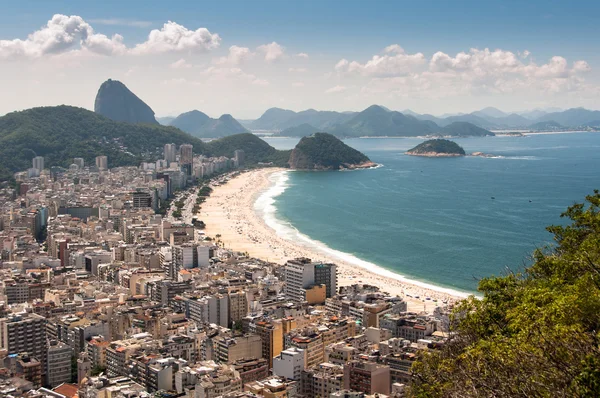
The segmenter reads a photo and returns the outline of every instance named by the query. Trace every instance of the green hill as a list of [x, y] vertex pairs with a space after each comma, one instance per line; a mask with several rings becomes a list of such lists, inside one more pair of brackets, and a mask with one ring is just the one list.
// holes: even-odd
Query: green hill
[[72, 163], [74, 157], [83, 157], [88, 164], [92, 164], [96, 156], [108, 155], [109, 167], [128, 165], [137, 165], [144, 159], [155, 159], [162, 156], [163, 146], [167, 143], [183, 144], [188, 142], [194, 146], [194, 151], [199, 152], [204, 151], [204, 143], [175, 128], [158, 125], [121, 123], [113, 121], [96, 113], [80, 108], [68, 106], [34, 108], [19, 112], [10, 113], [0, 118], [0, 167], [6, 172], [10, 173], [31, 168], [31, 159], [35, 156], [44, 156], [46, 166], [67, 166]]
[[455, 142], [443, 139], [433, 139], [424, 142], [411, 149], [405, 153], [409, 155], [434, 157], [439, 156], [465, 156], [465, 150], [457, 144]]
[[409, 396], [420, 397], [600, 397], [600, 193], [596, 190], [584, 203], [571, 206], [562, 216], [571, 221], [570, 225], [553, 226], [546, 229], [554, 235], [554, 246], [534, 251], [533, 265], [524, 269], [516, 268], [502, 276], [486, 278], [480, 281], [478, 289], [484, 297], [480, 299], [472, 297], [455, 306], [451, 321], [451, 339], [440, 349], [423, 352], [412, 368], [413, 379]]
[[369, 158], [360, 152], [350, 147], [334, 136], [326, 133], [316, 133], [311, 136], [303, 137], [293, 150], [289, 159], [290, 168], [306, 170], [336, 170], [344, 168], [349, 168], [370, 167], [375, 165]]
[[15, 172], [30, 169], [32, 157], [44, 155], [46, 167], [57, 166], [68, 167], [73, 161], [73, 157], [84, 157], [86, 164], [93, 164], [96, 156], [103, 155], [108, 156], [109, 167], [136, 165], [145, 160], [151, 161], [162, 158], [165, 143], [173, 143], [180, 145], [186, 143], [193, 144], [194, 153], [232, 157], [235, 150], [240, 149], [245, 151], [248, 164], [263, 162], [273, 162], [278, 165], [285, 166], [289, 158], [290, 151], [277, 151], [259, 138], [249, 133], [228, 137], [206, 143], [174, 127], [145, 124], [132, 124], [117, 122], [85, 109], [68, 106], [34, 108], [8, 114], [0, 118], [0, 179], [5, 180]]
[[212, 156], [221, 156], [232, 157], [235, 150], [239, 149], [243, 149], [245, 153], [245, 160], [247, 165], [254, 165], [260, 162], [265, 163], [271, 162], [275, 165], [283, 167], [287, 167], [287, 163], [290, 156], [290, 151], [285, 151], [277, 150], [269, 145], [268, 143], [251, 133], [243, 133], [225, 137], [206, 143], [206, 154]]
[[95, 99], [94, 109], [96, 113], [107, 117], [115, 121], [134, 123], [140, 123], [159, 124], [154, 117], [154, 112], [151, 108], [119, 81], [109, 79], [100, 86]]

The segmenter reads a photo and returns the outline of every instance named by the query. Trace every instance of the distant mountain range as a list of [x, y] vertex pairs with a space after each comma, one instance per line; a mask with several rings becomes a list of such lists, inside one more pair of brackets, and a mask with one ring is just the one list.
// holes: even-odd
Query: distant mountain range
[[[390, 111], [383, 107], [377, 105], [373, 105], [361, 112], [352, 113], [323, 112], [318, 116], [314, 115], [315, 110], [310, 112], [310, 117], [314, 120], [320, 120], [321, 124], [315, 126], [307, 122], [287, 128], [275, 134], [281, 136], [304, 136], [311, 135], [318, 131], [324, 131], [340, 137], [360, 137], [369, 136], [374, 137], [393, 136], [428, 136], [433, 135], [456, 136], [473, 136], [494, 135], [489, 131], [467, 122], [456, 122], [450, 121], [441, 126], [431, 120], [418, 119], [414, 116], [394, 111]], [[287, 116], [292, 116], [294, 120], [299, 120], [301, 113], [289, 114], [293, 111], [280, 112], [279, 110], [272, 109], [264, 113], [268, 116], [260, 119], [262, 127], [268, 125], [264, 122], [268, 120], [274, 121], [274, 116], [279, 116], [278, 125], [288, 125], [290, 119], [286, 121], [280, 118]], [[336, 120], [325, 120], [327, 116], [334, 116]]]
[[198, 138], [218, 138], [248, 132], [242, 125], [229, 114], [225, 114], [217, 119], [211, 118], [204, 113], [197, 110], [194, 110], [180, 115], [171, 121], [168, 125], [176, 127]]
[[[600, 119], [600, 111], [593, 111], [582, 108], [575, 108], [562, 111], [553, 109], [545, 110], [538, 109], [520, 113], [507, 113], [491, 106], [468, 114], [447, 115], [438, 117], [430, 114], [420, 114], [407, 109], [401, 112], [393, 111], [378, 105], [373, 105], [360, 112], [346, 112], [307, 110], [299, 112], [278, 108], [270, 108], [257, 120], [245, 120], [241, 123], [227, 113], [215, 120], [197, 109], [174, 117], [159, 118], [162, 124], [176, 127], [198, 138], [217, 138], [258, 130], [276, 131], [276, 135], [301, 137], [311, 135], [317, 132], [326, 132], [341, 137], [425, 136], [470, 136], [493, 135], [489, 130], [527, 129], [537, 131], [549, 130], [553, 131], [598, 126]], [[113, 120], [131, 123], [145, 123], [158, 124], [150, 107], [128, 89], [123, 83], [109, 79], [103, 83], [98, 92], [95, 103], [95, 111]]]
[[[266, 130], [277, 131], [280, 136], [304, 136], [316, 131], [324, 131], [343, 136], [385, 136], [406, 135], [411, 136], [444, 133], [441, 129], [451, 126], [445, 132], [454, 132], [457, 127], [469, 127], [465, 124], [452, 126], [455, 122], [468, 123], [487, 130], [526, 129], [545, 131], [547, 125], [562, 130], [597, 126], [600, 116], [600, 111], [593, 111], [582, 108], [575, 108], [564, 110], [548, 109], [553, 112], [538, 109], [519, 113], [507, 113], [493, 107], [489, 107], [467, 114], [444, 115], [439, 117], [429, 114], [420, 114], [407, 109], [401, 112], [391, 111], [383, 107], [375, 105], [361, 112], [341, 112], [308, 110], [299, 112], [277, 108], [268, 109], [260, 118], [253, 121], [244, 121], [244, 125], [251, 130]], [[421, 124], [417, 121], [433, 122], [437, 127], [431, 124]], [[381, 118], [381, 120], [365, 120], [370, 118]], [[463, 135], [464, 131], [457, 131]]]

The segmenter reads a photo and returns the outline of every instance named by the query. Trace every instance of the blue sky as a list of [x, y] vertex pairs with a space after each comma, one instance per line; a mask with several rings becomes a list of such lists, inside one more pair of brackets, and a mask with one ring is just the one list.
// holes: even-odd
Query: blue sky
[[[407, 108], [433, 113], [471, 111], [481, 104], [512, 110], [549, 106], [592, 106], [597, 99], [600, 63], [600, 46], [597, 17], [600, 13], [600, 2], [517, 2], [459, 1], [416, 2], [396, 1], [259, 1], [211, 2], [187, 1], [171, 2], [127, 1], [82, 2], [69, 1], [2, 1], [0, 5], [0, 41], [22, 40], [43, 26], [56, 14], [81, 17], [95, 32], [109, 37], [119, 34], [125, 47], [132, 48], [146, 40], [151, 29], [160, 30], [165, 22], [172, 21], [192, 31], [203, 27], [220, 37], [218, 46], [207, 51], [187, 50], [145, 55], [144, 60], [129, 56], [67, 62], [63, 53], [47, 67], [59, 68], [73, 80], [82, 80], [77, 86], [90, 92], [60, 92], [47, 82], [48, 76], [57, 76], [55, 71], [43, 71], [40, 64], [25, 74], [18, 63], [36, 64], [46, 57], [57, 57], [56, 53], [27, 55], [26, 59], [0, 59], [17, 74], [0, 80], [0, 84], [26, 83], [31, 89], [27, 98], [16, 100], [17, 109], [56, 102], [63, 102], [90, 108], [95, 92], [91, 89], [107, 77], [121, 78], [127, 85], [142, 91], [144, 98], [160, 116], [205, 106], [213, 115], [226, 112], [243, 117], [253, 117], [271, 105], [292, 108], [359, 109], [371, 101], [399, 110]], [[457, 54], [474, 49], [513, 53], [523, 65], [519, 72], [505, 70], [482, 74], [476, 81], [468, 80], [469, 70], [458, 65]], [[243, 87], [242, 83], [219, 85], [191, 78], [209, 69], [215, 74], [215, 60], [227, 55], [227, 50], [233, 45], [248, 49], [250, 56], [244, 64], [236, 62], [235, 68], [262, 88]], [[405, 55], [423, 54], [423, 59], [406, 67], [404, 58], [382, 60], [391, 63], [384, 71], [369, 69], [368, 62], [373, 56], [386, 57], [399, 52], [384, 53], [383, 49], [394, 44], [401, 46]], [[195, 94], [195, 90], [172, 89], [165, 81], [185, 82], [224, 94], [225, 100], [213, 101]], [[267, 66], [258, 64], [259, 46], [274, 42], [284, 49], [284, 54]], [[551, 76], [541, 68], [555, 56], [562, 57], [568, 65]], [[451, 56], [443, 71], [438, 67], [433, 77], [431, 59], [437, 51]], [[148, 84], [165, 83], [161, 90], [167, 99], [153, 93]], [[344, 59], [356, 67], [334, 69], [335, 64]], [[169, 65], [182, 59], [187, 67], [177, 70]], [[0, 101], [0, 114], [12, 110], [11, 105]], [[303, 77], [289, 76], [289, 70], [304, 69]], [[485, 55], [479, 55], [476, 68], [487, 63]], [[574, 67], [575, 61], [585, 61], [586, 67]], [[295, 59], [297, 53], [309, 54], [309, 58]], [[491, 53], [489, 60], [507, 55]], [[539, 68], [535, 70], [526, 69], [532, 62]], [[443, 87], [443, 91], [430, 93], [436, 86]], [[466, 78], [470, 90], [463, 88]], [[244, 95], [238, 99], [236, 88]], [[384, 86], [394, 87], [385, 93]], [[462, 91], [453, 97], [452, 90]], [[285, 92], [283, 86], [295, 88]], [[446, 76], [450, 71], [457, 76]]]

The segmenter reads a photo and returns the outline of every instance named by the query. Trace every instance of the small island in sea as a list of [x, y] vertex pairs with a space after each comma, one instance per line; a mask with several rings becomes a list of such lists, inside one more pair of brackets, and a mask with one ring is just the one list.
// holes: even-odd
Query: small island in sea
[[326, 133], [315, 133], [315, 134], [303, 137], [292, 151], [288, 163], [291, 169], [308, 170], [336, 170], [370, 168], [378, 165], [373, 162], [364, 154], [352, 148], [333, 135]]
[[454, 142], [446, 139], [431, 139], [420, 144], [406, 152], [407, 155], [430, 157], [450, 157], [465, 156], [466, 154], [463, 148]]

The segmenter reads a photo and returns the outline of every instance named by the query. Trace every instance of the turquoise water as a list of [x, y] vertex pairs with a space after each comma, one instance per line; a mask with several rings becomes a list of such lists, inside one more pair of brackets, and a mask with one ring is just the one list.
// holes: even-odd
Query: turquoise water
[[[596, 188], [600, 188], [600, 134], [588, 133], [535, 135], [520, 137], [495, 137], [455, 139], [467, 152], [482, 151], [499, 157], [428, 158], [407, 156], [403, 152], [419, 143], [422, 139], [352, 139], [345, 142], [368, 155], [374, 161], [384, 166], [376, 169], [345, 172], [289, 172], [280, 178], [280, 189], [273, 192], [274, 217], [283, 226], [292, 226], [303, 239], [321, 243], [356, 260], [372, 263], [412, 279], [466, 292], [475, 292], [478, 278], [505, 273], [507, 268], [518, 270], [529, 263], [529, 255], [535, 248], [550, 243], [552, 238], [544, 227], [561, 222], [560, 215], [569, 205], [581, 201]], [[292, 148], [298, 139], [266, 138], [267, 142], [278, 148]]]

